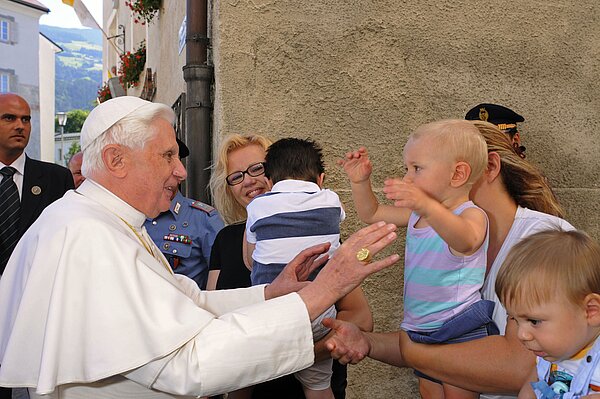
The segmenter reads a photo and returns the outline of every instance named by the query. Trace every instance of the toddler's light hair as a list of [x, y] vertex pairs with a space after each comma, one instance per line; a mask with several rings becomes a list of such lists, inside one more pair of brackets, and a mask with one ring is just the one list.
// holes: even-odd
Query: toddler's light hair
[[503, 304], [519, 304], [527, 307], [539, 305], [558, 298], [563, 298], [577, 305], [581, 305], [584, 297], [592, 293], [600, 294], [600, 245], [582, 231], [565, 231], [556, 229], [539, 232], [525, 238], [513, 247], [500, 269], [496, 280], [495, 287], [498, 297]]
[[428, 123], [420, 126], [410, 135], [408, 140], [415, 140], [425, 138], [434, 140], [437, 147], [438, 153], [450, 155], [454, 162], [465, 162], [470, 165], [471, 172], [467, 182], [469, 186], [476, 182], [482, 175], [487, 165], [487, 145], [483, 137], [475, 126], [468, 121], [456, 119], [449, 119]]

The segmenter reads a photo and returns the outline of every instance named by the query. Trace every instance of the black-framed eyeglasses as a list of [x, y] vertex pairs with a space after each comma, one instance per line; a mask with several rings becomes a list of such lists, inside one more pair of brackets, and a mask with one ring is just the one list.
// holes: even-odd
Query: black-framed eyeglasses
[[265, 162], [259, 162], [249, 166], [245, 171], [237, 171], [230, 174], [226, 177], [226, 181], [228, 185], [233, 186], [242, 183], [245, 177], [245, 173], [252, 177], [256, 177], [265, 174]]

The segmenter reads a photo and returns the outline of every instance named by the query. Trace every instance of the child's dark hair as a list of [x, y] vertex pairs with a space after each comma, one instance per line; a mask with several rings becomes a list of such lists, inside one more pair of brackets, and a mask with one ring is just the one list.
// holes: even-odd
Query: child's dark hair
[[265, 176], [272, 180], [273, 184], [286, 179], [293, 179], [306, 181], [317, 183], [317, 179], [324, 171], [324, 163], [322, 157], [322, 149], [317, 143], [309, 139], [285, 138], [277, 141], [270, 146], [267, 150], [265, 165]]

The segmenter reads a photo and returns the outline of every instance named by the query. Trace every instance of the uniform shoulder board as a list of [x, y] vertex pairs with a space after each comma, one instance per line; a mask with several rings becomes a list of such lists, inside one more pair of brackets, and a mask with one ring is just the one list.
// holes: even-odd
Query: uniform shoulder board
[[214, 211], [215, 211], [215, 208], [209, 205], [199, 201], [195, 201], [191, 203], [191, 207], [201, 210], [208, 214], [209, 214]]

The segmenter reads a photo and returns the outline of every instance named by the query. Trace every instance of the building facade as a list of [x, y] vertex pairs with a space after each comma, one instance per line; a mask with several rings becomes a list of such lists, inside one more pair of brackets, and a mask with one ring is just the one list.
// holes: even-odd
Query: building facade
[[55, 147], [54, 135], [55, 121], [55, 55], [63, 50], [62, 48], [46, 36], [41, 33], [39, 35], [39, 66], [40, 84], [39, 88], [40, 104], [44, 105], [40, 109], [40, 121], [39, 125], [40, 131], [40, 159], [46, 161], [53, 162], [57, 161], [54, 155]]
[[54, 54], [58, 49], [56, 45], [39, 35], [39, 18], [49, 11], [43, 4], [35, 0], [0, 0], [0, 92], [10, 92], [18, 94], [27, 100], [30, 105], [32, 114], [32, 128], [31, 137], [26, 152], [30, 157], [52, 162], [54, 158], [53, 140], [54, 132]]
[[[163, 1], [161, 10], [151, 22], [144, 25], [140, 22], [135, 22], [135, 18], [123, 0], [104, 0], [103, 16], [104, 14], [103, 28], [107, 35], [113, 39], [103, 41], [103, 55], [104, 79], [107, 80], [115, 75], [120, 65], [120, 56], [126, 52], [135, 52], [143, 43], [147, 49], [146, 67], [140, 77], [140, 85], [127, 90], [128, 95], [143, 96], [154, 101], [172, 105], [185, 90], [185, 83], [183, 79], [182, 69], [185, 64], [185, 52], [179, 43], [179, 31], [185, 19], [185, 1]], [[147, 82], [153, 80], [153, 85], [149, 88]], [[146, 87], [148, 93], [142, 93]]]

